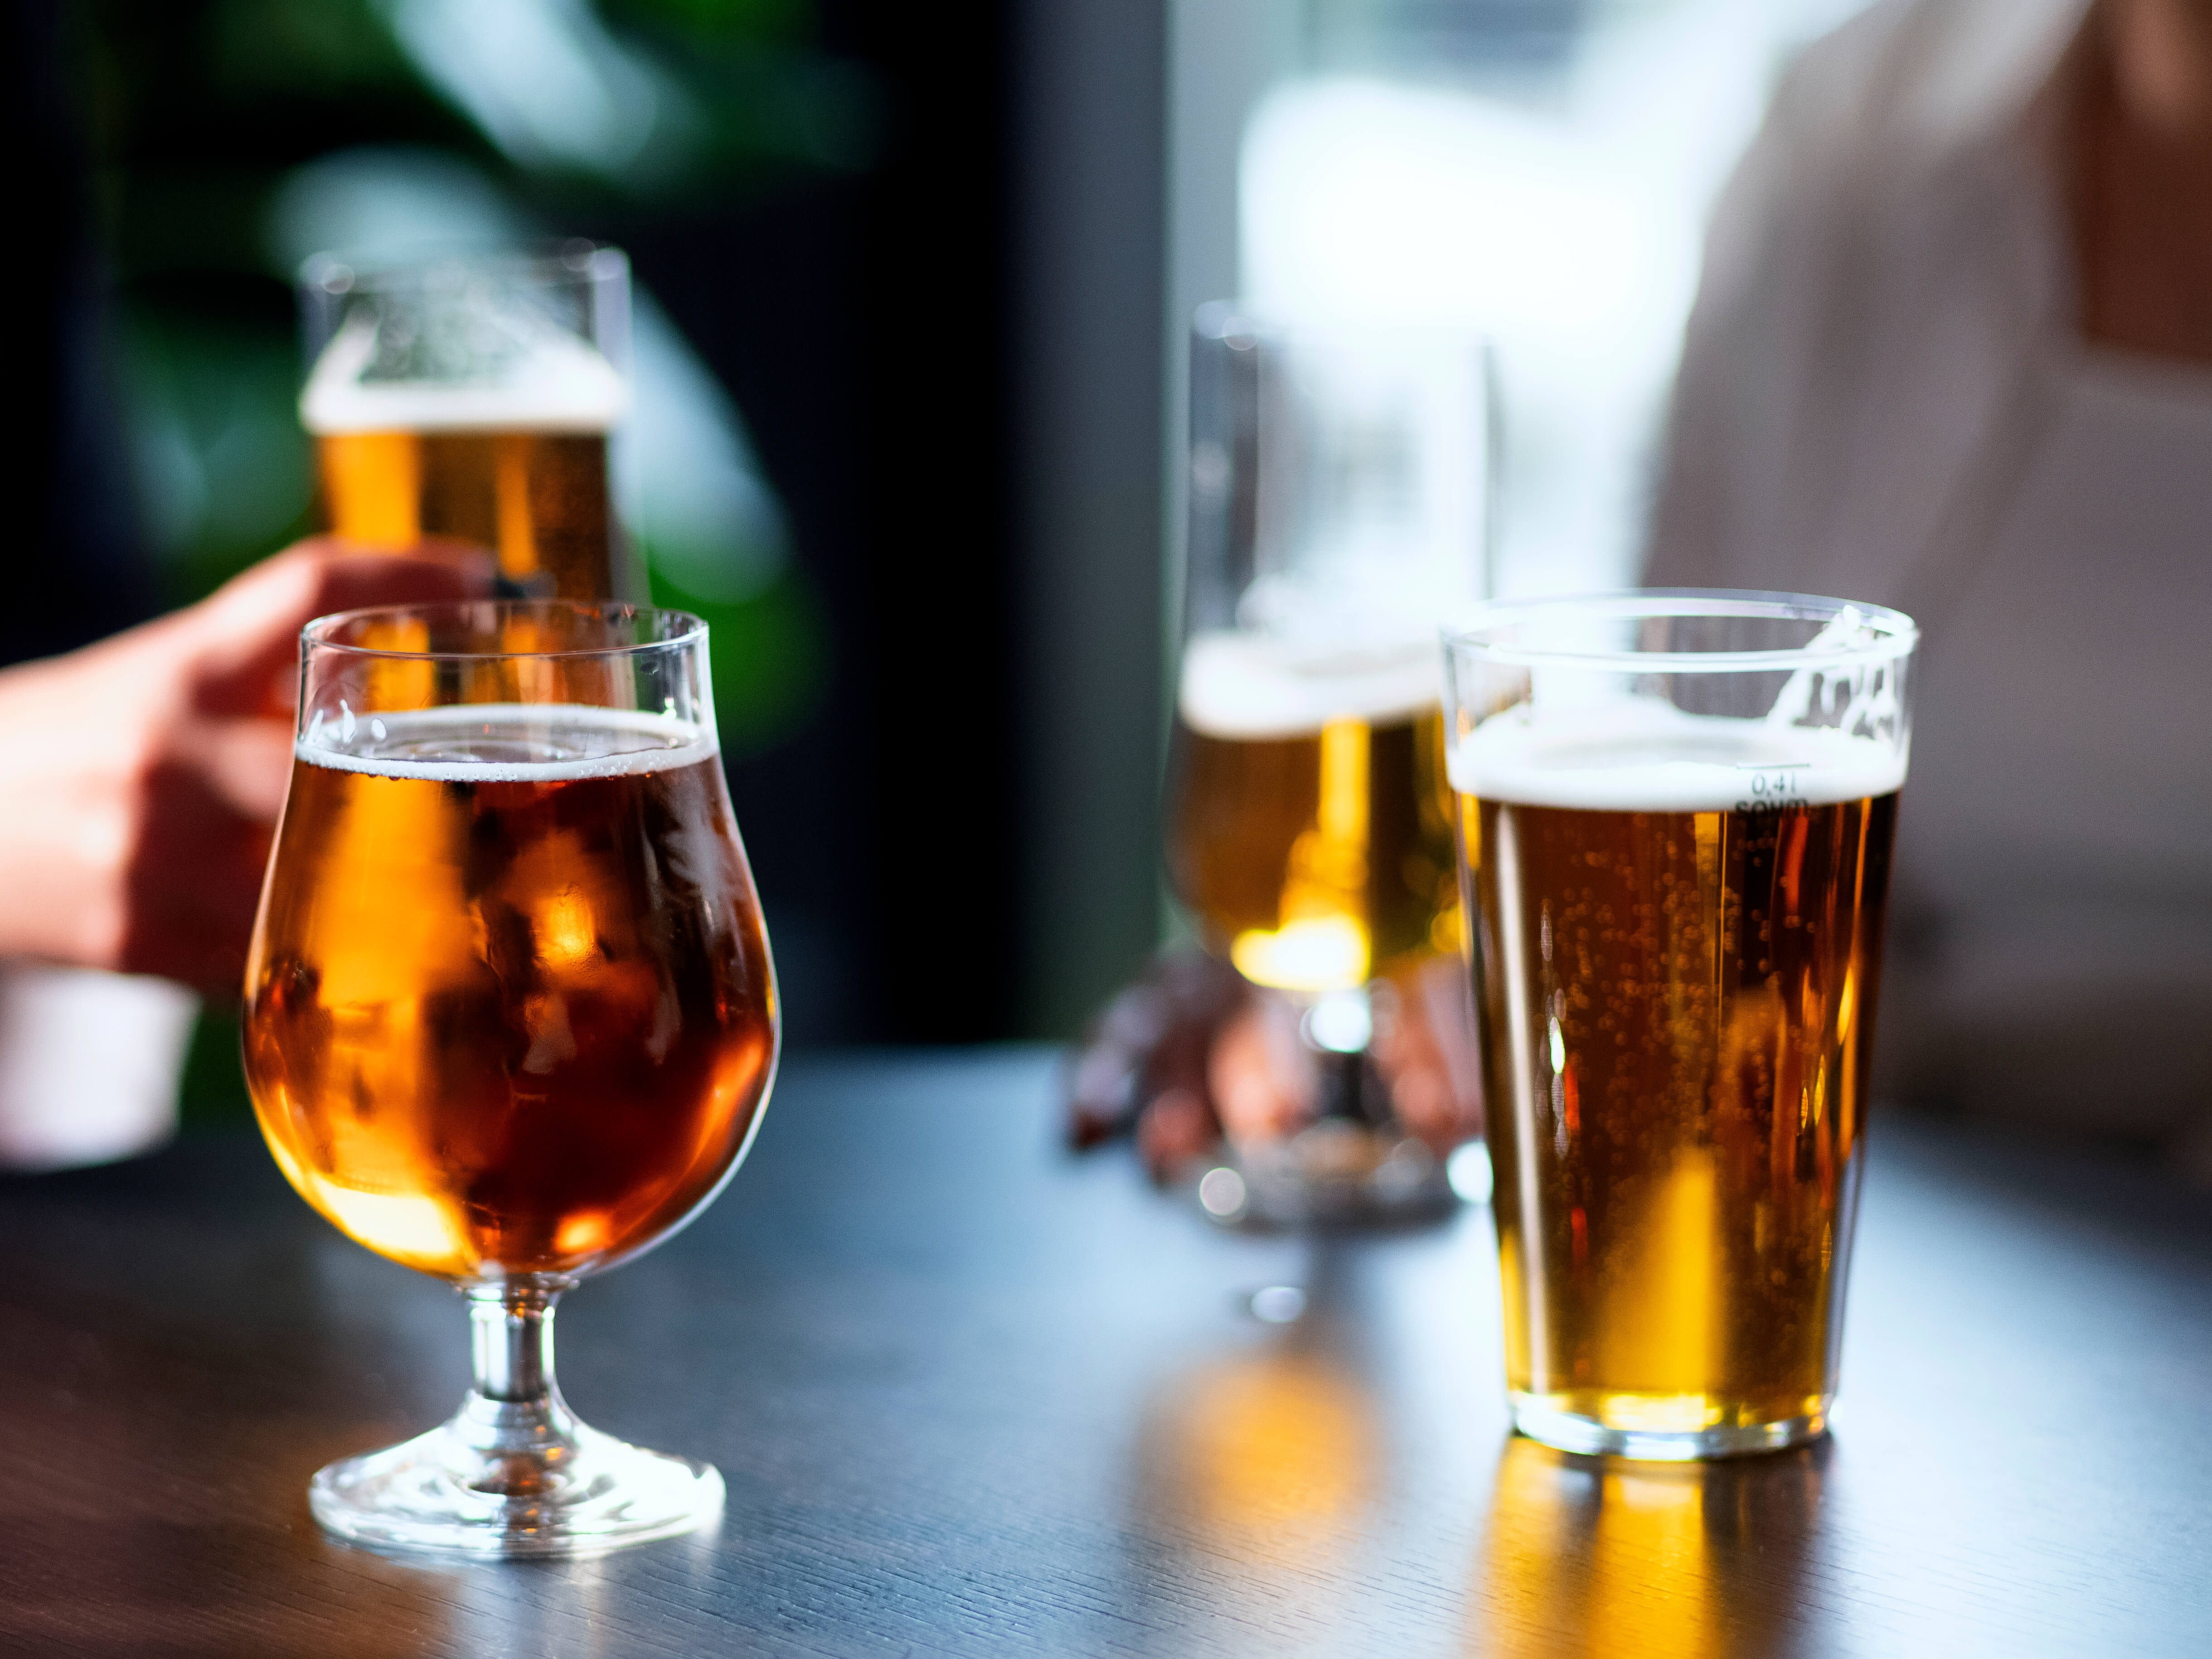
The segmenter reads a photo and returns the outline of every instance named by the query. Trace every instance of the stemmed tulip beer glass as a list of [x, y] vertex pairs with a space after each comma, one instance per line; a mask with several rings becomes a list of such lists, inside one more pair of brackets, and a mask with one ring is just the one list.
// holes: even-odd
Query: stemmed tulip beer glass
[[717, 757], [703, 625], [691, 617], [624, 604], [463, 603], [336, 615], [305, 630], [295, 768], [255, 929], [246, 986], [245, 1058], [256, 1109], [275, 1159], [301, 1195], [348, 1236], [386, 1257], [450, 1281], [465, 1296], [474, 1328], [474, 1384], [454, 1419], [410, 1442], [325, 1468], [311, 1485], [313, 1512], [334, 1534], [383, 1547], [500, 1556], [586, 1553], [690, 1530], [720, 1511], [721, 1478], [705, 1463], [632, 1448], [578, 1423], [552, 1375], [551, 1314], [562, 1291], [665, 1240], [708, 1202], [744, 1154], [770, 1085], [779, 1046], [776, 994], [766, 936]]

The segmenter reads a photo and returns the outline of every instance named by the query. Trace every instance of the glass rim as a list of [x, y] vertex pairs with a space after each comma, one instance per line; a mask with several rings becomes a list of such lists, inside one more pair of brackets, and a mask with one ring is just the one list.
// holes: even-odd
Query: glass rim
[[[407, 661], [454, 661], [546, 660], [611, 658], [703, 645], [708, 625], [696, 614], [672, 608], [611, 600], [549, 599], [502, 599], [488, 598], [355, 608], [316, 617], [302, 626], [300, 635], [302, 661], [313, 652], [343, 653], [357, 658]], [[483, 606], [498, 613], [501, 621], [533, 612], [664, 618], [682, 626], [668, 637], [617, 645], [576, 647], [547, 650], [414, 650], [366, 646], [328, 637], [329, 631], [349, 623], [382, 618], [393, 621], [443, 615], [453, 617]]]
[[[1890, 607], [1827, 597], [1778, 591], [1656, 587], [1539, 596], [1485, 602], [1439, 630], [1446, 653], [1471, 652], [1486, 661], [1516, 666], [1688, 672], [1742, 672], [1785, 671], [1815, 664], [1892, 662], [1909, 655], [1917, 644], [1918, 627], [1911, 617]], [[1541, 616], [1577, 613], [1595, 619], [1630, 620], [1674, 617], [1740, 617], [1831, 623], [1847, 614], [1856, 616], [1874, 637], [1771, 649], [1717, 651], [1596, 650], [1510, 644], [1486, 636], [1505, 624]]]
[[430, 239], [395, 253], [353, 252], [342, 248], [317, 251], [301, 261], [294, 276], [297, 286], [341, 298], [352, 294], [388, 292], [421, 285], [443, 269], [465, 268], [541, 278], [550, 283], [602, 281], [629, 271], [629, 256], [616, 244], [585, 238], [547, 238], [494, 242]]

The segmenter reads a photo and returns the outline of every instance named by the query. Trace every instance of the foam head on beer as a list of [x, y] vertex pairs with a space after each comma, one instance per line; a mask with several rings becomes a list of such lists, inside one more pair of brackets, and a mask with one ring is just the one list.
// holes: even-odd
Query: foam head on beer
[[1624, 697], [1587, 702], [1540, 719], [1528, 705], [1493, 716], [1452, 744], [1449, 769], [1453, 787], [1462, 795], [1527, 805], [1626, 811], [1720, 812], [1835, 803], [1888, 794], [1903, 787], [1908, 757], [1902, 745], [1853, 735], [1847, 730], [1690, 714], [1655, 697]]
[[364, 314], [353, 317], [334, 335], [314, 363], [299, 403], [301, 423], [313, 435], [392, 431], [426, 433], [519, 430], [605, 434], [621, 422], [629, 408], [629, 389], [621, 373], [590, 343], [549, 325], [485, 323], [489, 340], [480, 350], [441, 356], [386, 349], [386, 325]]
[[1433, 641], [1425, 637], [1391, 642], [1291, 641], [1265, 633], [1225, 630], [1194, 636], [1185, 649], [1178, 700], [1181, 720], [1194, 732], [1221, 738], [1293, 738], [1317, 733], [1331, 720], [1350, 719], [1380, 725], [1405, 720], [1438, 706], [1442, 690]]
[[427, 781], [467, 787], [485, 783], [553, 783], [655, 772], [702, 763], [717, 757], [717, 740], [697, 723], [669, 714], [562, 704], [471, 704], [367, 714], [313, 710], [306, 732], [295, 743], [295, 757], [305, 763], [380, 777]]

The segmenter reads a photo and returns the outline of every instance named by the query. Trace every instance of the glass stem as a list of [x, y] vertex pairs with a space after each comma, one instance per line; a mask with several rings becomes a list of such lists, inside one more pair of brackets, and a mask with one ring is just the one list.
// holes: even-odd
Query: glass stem
[[471, 1319], [474, 1392], [487, 1401], [526, 1405], [547, 1401], [554, 1395], [553, 1315], [556, 1293], [520, 1285], [489, 1285], [466, 1290]]
[[558, 1487], [562, 1469], [577, 1450], [577, 1424], [561, 1397], [554, 1370], [553, 1315], [560, 1287], [513, 1283], [466, 1288], [472, 1328], [473, 1384], [460, 1412], [449, 1426], [479, 1462], [480, 1474], [468, 1485], [515, 1498], [542, 1496]]

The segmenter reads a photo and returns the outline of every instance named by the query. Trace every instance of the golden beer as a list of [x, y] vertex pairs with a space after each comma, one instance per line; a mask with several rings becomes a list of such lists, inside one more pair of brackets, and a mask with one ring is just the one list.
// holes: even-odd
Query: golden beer
[[371, 336], [355, 327], [338, 333], [319, 359], [301, 400], [301, 420], [314, 436], [320, 497], [331, 533], [371, 545], [405, 548], [427, 536], [458, 538], [495, 551], [501, 574], [533, 596], [587, 599], [638, 597], [627, 543], [611, 505], [608, 435], [627, 409], [627, 389], [619, 374], [589, 345], [562, 336], [538, 340], [530, 357], [492, 385], [376, 380], [368, 376]]
[[1742, 773], [1747, 798], [1715, 811], [1639, 811], [1463, 797], [1461, 808], [1504, 1292], [1508, 1383], [1517, 1410], [1577, 1417], [1615, 1431], [1680, 1435], [1738, 1430], [1768, 1432], [1771, 1444], [1820, 1431], [1832, 1390], [1898, 793], [1802, 800], [1795, 766]]
[[1176, 893], [1196, 917], [1206, 945], [1254, 982], [1299, 992], [1351, 989], [1411, 957], [1459, 948], [1459, 897], [1453, 859], [1450, 795], [1432, 672], [1312, 672], [1290, 678], [1244, 639], [1201, 636], [1189, 643], [1172, 749], [1169, 866]]
[[1836, 1388], [1896, 815], [1909, 764], [1914, 623], [1897, 611], [1803, 595], [1660, 590], [1494, 602], [1446, 641], [1453, 783], [1492, 1170], [1509, 1401], [1516, 1429], [1562, 1451], [1650, 1459], [1706, 1458], [1788, 1446], [1824, 1433]]
[[249, 959], [244, 1050], [257, 1111], [282, 1169], [304, 1198], [348, 1235], [392, 1260], [465, 1283], [577, 1274], [608, 1265], [662, 1236], [708, 1199], [742, 1152], [769, 1080], [776, 1044], [773, 980], [759, 913], [712, 738], [653, 716], [562, 706], [467, 705], [365, 719], [354, 744], [301, 744]]
[[628, 585], [621, 569], [623, 551], [610, 503], [607, 434], [516, 429], [501, 431], [325, 433], [315, 437], [319, 477], [329, 530], [343, 538], [378, 546], [408, 547], [427, 536], [457, 538], [495, 550], [501, 574], [535, 592], [579, 599], [617, 597]]

